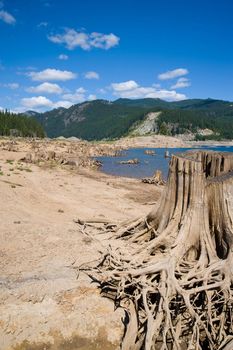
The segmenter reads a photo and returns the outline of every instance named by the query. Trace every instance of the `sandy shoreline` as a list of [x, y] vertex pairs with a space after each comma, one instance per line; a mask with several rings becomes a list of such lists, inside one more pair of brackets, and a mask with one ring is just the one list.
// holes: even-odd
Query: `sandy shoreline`
[[151, 207], [150, 203], [155, 202], [161, 194], [161, 188], [141, 183], [139, 180], [113, 177], [94, 170], [58, 164], [51, 159], [38, 164], [19, 161], [29, 152], [30, 144], [17, 141], [18, 151], [0, 149], [0, 164], [1, 168], [0, 185], [1, 196], [0, 209], [1, 214], [0, 231], [1, 240], [0, 261], [1, 276], [0, 283], [0, 350], [81, 349], [118, 349], [123, 329], [121, 318], [123, 314], [121, 309], [114, 311], [113, 303], [101, 297], [97, 288], [85, 274], [81, 273], [78, 279], [76, 267], [86, 262], [99, 258], [99, 247], [96, 241], [83, 235], [80, 226], [75, 223], [75, 219], [99, 218], [120, 221], [146, 215]]
[[206, 146], [233, 146], [233, 140], [221, 141], [207, 140], [209, 141], [185, 141], [180, 138], [168, 136], [158, 135], [154, 135], [150, 136], [142, 136], [138, 137], [124, 138], [117, 140], [112, 143], [115, 145], [124, 148], [180, 148], [195, 147]]

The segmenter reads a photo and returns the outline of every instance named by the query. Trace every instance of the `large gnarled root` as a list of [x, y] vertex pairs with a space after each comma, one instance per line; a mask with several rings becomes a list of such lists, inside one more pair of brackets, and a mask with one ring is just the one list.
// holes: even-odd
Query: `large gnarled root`
[[109, 249], [100, 264], [89, 272], [99, 283], [104, 295], [114, 299], [115, 303], [126, 310], [127, 316], [126, 332], [122, 344], [122, 349], [173, 350], [228, 349], [233, 340], [233, 247], [233, 156], [229, 154], [220, 154], [213, 152], [195, 152], [172, 157], [167, 185], [158, 207], [144, 219], [139, 219], [121, 227], [113, 235], [122, 242], [120, 249]]

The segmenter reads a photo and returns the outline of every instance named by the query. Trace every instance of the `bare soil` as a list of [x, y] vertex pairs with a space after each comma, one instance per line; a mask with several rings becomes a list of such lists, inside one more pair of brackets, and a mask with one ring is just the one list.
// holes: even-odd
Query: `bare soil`
[[[98, 289], [84, 273], [77, 274], [77, 267], [82, 264], [99, 258], [99, 243], [83, 234], [78, 224], [73, 220], [92, 218], [120, 221], [146, 215], [155, 201], [159, 198], [162, 188], [152, 185], [144, 184], [139, 180], [120, 178], [105, 175], [98, 171], [83, 167], [62, 166], [55, 161], [45, 161], [34, 164], [20, 161], [32, 148], [30, 142], [21, 140], [13, 147], [7, 147], [0, 143], [0, 191], [1, 195], [0, 208], [1, 217], [0, 226], [0, 237], [1, 241], [0, 256], [0, 350], [75, 350], [118, 349], [123, 332], [123, 311], [119, 309], [115, 310], [112, 302], [101, 297]], [[45, 148], [51, 150], [58, 149], [62, 143], [48, 142]], [[70, 146], [64, 142], [62, 147], [64, 155]]]

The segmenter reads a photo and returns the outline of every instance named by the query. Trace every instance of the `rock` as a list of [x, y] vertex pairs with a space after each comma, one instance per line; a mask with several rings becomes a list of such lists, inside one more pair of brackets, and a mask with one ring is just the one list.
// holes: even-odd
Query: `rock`
[[129, 164], [134, 165], [139, 164], [139, 160], [136, 158], [132, 159], [130, 159], [125, 161], [121, 161], [118, 163], [123, 164]]
[[155, 155], [156, 154], [154, 150], [146, 150], [145, 149], [144, 154], [149, 155]]

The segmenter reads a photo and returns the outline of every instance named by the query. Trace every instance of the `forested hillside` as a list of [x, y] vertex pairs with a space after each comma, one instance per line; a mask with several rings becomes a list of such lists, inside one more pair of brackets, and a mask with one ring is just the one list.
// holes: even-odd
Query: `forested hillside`
[[219, 110], [167, 110], [162, 112], [158, 120], [160, 131], [162, 127], [164, 133], [170, 134], [174, 135], [178, 134], [182, 134], [189, 131], [196, 134], [196, 138], [202, 139], [204, 138], [197, 134], [199, 129], [209, 129], [213, 131], [213, 135], [206, 136], [204, 139], [208, 139], [212, 138], [217, 139], [233, 139], [233, 108], [226, 108]]
[[[227, 139], [233, 139], [233, 105], [231, 102], [211, 99], [193, 99], [175, 102], [169, 102], [158, 99], [147, 98], [134, 100], [126, 99], [119, 99], [113, 102], [102, 100], [89, 101], [71, 106], [70, 108], [59, 108], [42, 114], [34, 113], [35, 118], [41, 123], [49, 137], [57, 137], [62, 135], [66, 137], [75, 136], [84, 139], [91, 140], [112, 139], [127, 135], [130, 133], [147, 118], [148, 113], [153, 112], [161, 112], [156, 121], [157, 125], [154, 129], [159, 133], [173, 135], [190, 132], [197, 138], [203, 138], [199, 133], [200, 129], [210, 129], [213, 133], [204, 137], [204, 138]], [[30, 115], [34, 112], [30, 111]]]
[[62, 135], [66, 137], [74, 136], [88, 140], [99, 140], [105, 138], [117, 138], [126, 134], [133, 123], [144, 118], [146, 111], [144, 108], [138, 107], [133, 107], [114, 104], [110, 102], [102, 100], [95, 100], [97, 101], [87, 102], [75, 105], [67, 109], [63, 108], [56, 109], [37, 116], [37, 119], [41, 122], [49, 137], [56, 137]]
[[7, 112], [8, 111], [0, 111], [0, 135], [3, 136], [18, 136], [29, 137], [27, 136], [34, 137], [44, 137], [45, 135], [43, 128], [37, 120], [31, 117], [28, 117], [23, 115], [19, 115]]

